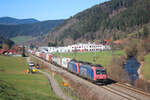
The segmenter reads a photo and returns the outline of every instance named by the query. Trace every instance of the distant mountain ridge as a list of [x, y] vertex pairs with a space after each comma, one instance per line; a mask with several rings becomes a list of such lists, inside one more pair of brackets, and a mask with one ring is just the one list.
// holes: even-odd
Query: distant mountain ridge
[[0, 17], [0, 24], [8, 25], [12, 25], [25, 24], [30, 24], [35, 23], [40, 21], [37, 20], [32, 18], [26, 19], [18, 19], [10, 17]]
[[[3, 37], [3, 38], [0, 38], [2, 41], [3, 39], [4, 41], [4, 36], [7, 40], [11, 40], [10, 39], [14, 41], [15, 43], [19, 44], [33, 40], [32, 41], [32, 42], [36, 41], [37, 43], [37, 41], [42, 42], [43, 39], [44, 41], [44, 36], [49, 32], [53, 30], [56, 26], [60, 25], [64, 20], [63, 19], [57, 20], [37, 21], [39, 20], [33, 19], [19, 19], [8, 17], [1, 17], [0, 20], [0, 37]], [[0, 47], [2, 43], [2, 42], [1, 40], [0, 42]], [[17, 42], [18, 40], [19, 42], [19, 43]]]
[[43, 21], [30, 24], [24, 24], [12, 25], [8, 25], [0, 24], [0, 36], [1, 36], [5, 37], [10, 38], [18, 36], [31, 36], [35, 37], [37, 36], [41, 36], [48, 33], [49, 32], [55, 27], [61, 24], [64, 20], [49, 20], [47, 21]]
[[35, 23], [40, 21], [37, 20], [32, 18], [26, 19], [18, 19], [10, 17], [0, 17], [0, 24], [8, 25], [12, 25], [25, 24], [30, 24]]

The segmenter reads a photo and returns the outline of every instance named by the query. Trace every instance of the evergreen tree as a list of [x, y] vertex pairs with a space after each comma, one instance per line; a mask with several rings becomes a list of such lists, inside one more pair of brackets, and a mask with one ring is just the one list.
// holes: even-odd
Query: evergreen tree
[[33, 49], [35, 47], [34, 44], [31, 43], [30, 45], [30, 49]]
[[9, 49], [9, 45], [5, 43], [3, 43], [2, 46], [2, 48], [8, 50]]
[[56, 38], [55, 41], [54, 46], [57, 46], [58, 44], [58, 42]]
[[149, 34], [149, 29], [145, 26], [144, 25], [143, 32], [143, 38], [147, 38]]
[[25, 46], [23, 44], [22, 51], [22, 57], [26, 57], [25, 52]]

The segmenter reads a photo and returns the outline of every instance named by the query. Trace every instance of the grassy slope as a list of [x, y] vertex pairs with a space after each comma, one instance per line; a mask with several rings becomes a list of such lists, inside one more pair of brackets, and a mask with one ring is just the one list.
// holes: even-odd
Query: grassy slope
[[15, 42], [17, 44], [25, 42], [33, 39], [32, 36], [18, 36], [10, 39]]
[[94, 55], [96, 55], [96, 60], [97, 58], [96, 63], [99, 64], [100, 64], [106, 67], [107, 69], [109, 65], [112, 58], [112, 54], [115, 56], [119, 56], [124, 55], [124, 52], [120, 51], [114, 51], [113, 53], [110, 51], [105, 51], [103, 52], [90, 52], [78, 53], [74, 54], [76, 53], [67, 53], [57, 54], [55, 55], [61, 56], [73, 58], [78, 59], [76, 60], [87, 61], [93, 63], [94, 63], [93, 58]]
[[150, 53], [144, 57], [145, 62], [144, 60], [145, 64], [144, 62], [144, 67], [142, 69], [143, 74], [145, 79], [150, 80]]
[[[0, 79], [0, 84], [3, 84], [1, 85], [0, 86], [0, 100], [19, 100], [18, 98], [19, 96], [20, 100], [55, 100], [60, 100], [62, 99], [58, 99], [55, 95], [49, 88], [48, 81], [43, 75], [39, 74], [29, 75], [24, 73], [24, 70], [28, 69], [26, 68], [27, 66], [26, 59], [21, 57], [8, 57], [0, 56]], [[11, 94], [8, 92], [11, 92], [17, 95], [13, 95], [11, 96], [7, 94]], [[2, 91], [2, 89], [6, 90], [4, 91]], [[4, 88], [2, 88], [3, 86]], [[7, 92], [5, 91], [7, 90]], [[11, 88], [8, 88], [9, 87]], [[13, 88], [15, 89], [12, 89]]]

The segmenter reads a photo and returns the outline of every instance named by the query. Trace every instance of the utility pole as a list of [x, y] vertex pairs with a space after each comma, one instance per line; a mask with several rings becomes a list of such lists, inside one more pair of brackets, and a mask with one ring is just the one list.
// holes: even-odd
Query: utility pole
[[93, 57], [93, 61], [95, 65], [96, 63], [96, 51], [95, 51]]
[[74, 55], [74, 59], [76, 59], [77, 49], [75, 46]]

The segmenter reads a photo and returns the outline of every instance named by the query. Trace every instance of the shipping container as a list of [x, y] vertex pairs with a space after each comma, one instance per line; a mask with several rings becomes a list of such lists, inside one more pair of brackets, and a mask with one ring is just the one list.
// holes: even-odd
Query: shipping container
[[62, 60], [62, 64], [61, 65], [62, 67], [67, 69], [68, 64], [71, 60], [71, 58], [67, 58], [63, 57]]

